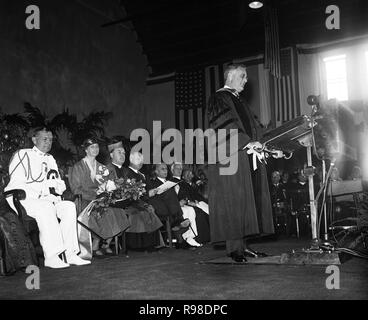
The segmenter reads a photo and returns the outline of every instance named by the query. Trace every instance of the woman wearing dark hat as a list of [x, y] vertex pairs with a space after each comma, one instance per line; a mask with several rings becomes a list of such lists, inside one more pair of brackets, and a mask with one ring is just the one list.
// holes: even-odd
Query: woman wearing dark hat
[[[85, 151], [86, 156], [74, 165], [69, 172], [69, 181], [71, 189], [74, 194], [82, 194], [82, 211], [92, 200], [96, 199], [98, 189], [104, 181], [104, 176], [108, 176], [109, 173], [105, 166], [98, 162], [96, 158], [99, 153], [99, 146], [98, 141], [94, 138], [88, 138], [83, 142], [82, 146]], [[100, 249], [100, 238], [104, 239], [105, 241], [101, 248], [105, 250], [106, 253], [112, 253], [109, 245], [113, 237], [125, 230], [131, 225], [125, 211], [117, 208], [108, 207], [106, 212], [99, 216], [91, 214], [88, 223], [88, 227], [99, 236], [94, 236], [92, 248], [95, 255], [102, 255], [103, 253]]]

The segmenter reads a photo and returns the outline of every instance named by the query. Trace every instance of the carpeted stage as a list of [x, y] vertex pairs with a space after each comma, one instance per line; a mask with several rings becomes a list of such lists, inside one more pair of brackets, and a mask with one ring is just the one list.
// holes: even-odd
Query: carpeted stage
[[[217, 264], [201, 263], [222, 257], [226, 252], [222, 249], [214, 250], [211, 244], [196, 250], [165, 249], [152, 253], [130, 251], [128, 256], [108, 256], [94, 259], [91, 265], [83, 267], [72, 267], [62, 270], [40, 268], [40, 290], [27, 290], [25, 284], [27, 274], [20, 272], [12, 276], [0, 278], [0, 299], [74, 299], [173, 300], [208, 300], [285, 299], [315, 299], [319, 300], [332, 299], [368, 299], [368, 265], [367, 260], [354, 257], [340, 264], [340, 289], [330, 290], [326, 288], [326, 279], [330, 274], [326, 274], [326, 266], [311, 265], [299, 266], [294, 265], [254, 264], [241, 265], [221, 263]], [[287, 239], [271, 240], [253, 243], [252, 248], [274, 255], [308, 247], [308, 240]]]

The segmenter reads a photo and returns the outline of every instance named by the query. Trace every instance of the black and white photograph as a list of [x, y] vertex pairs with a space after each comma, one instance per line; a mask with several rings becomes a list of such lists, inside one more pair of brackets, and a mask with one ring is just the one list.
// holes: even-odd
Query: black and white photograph
[[[120, 302], [129, 319], [177, 319], [182, 318], [235, 319], [238, 311], [245, 312], [243, 301], [293, 301], [368, 300], [368, 0], [356, 0], [2, 0], [0, 4], [0, 300], [14, 301], [35, 300], [91, 300]], [[262, 313], [262, 305], [248, 307]], [[102, 305], [90, 305], [89, 310], [99, 309]]]

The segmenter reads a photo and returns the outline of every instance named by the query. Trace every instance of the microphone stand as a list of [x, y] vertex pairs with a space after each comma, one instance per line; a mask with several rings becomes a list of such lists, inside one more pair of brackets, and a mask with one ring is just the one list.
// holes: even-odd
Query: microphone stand
[[334, 164], [331, 160], [331, 164], [326, 178], [326, 172], [325, 163], [323, 159], [323, 185], [320, 189], [316, 197], [314, 193], [314, 168], [312, 164], [312, 148], [314, 145], [314, 133], [313, 128], [314, 124], [314, 120], [319, 118], [316, 114], [318, 110], [318, 100], [315, 104], [316, 99], [307, 102], [312, 106], [311, 123], [311, 134], [306, 136], [299, 140], [298, 140], [301, 145], [307, 148], [307, 162], [308, 168], [307, 172], [309, 187], [310, 207], [312, 238], [310, 249], [304, 249], [296, 251], [294, 249], [291, 254], [283, 254], [281, 257], [282, 263], [305, 265], [306, 264], [328, 265], [337, 264], [341, 264], [338, 253], [328, 241], [327, 225], [326, 204], [323, 204], [324, 218], [325, 225], [324, 242], [319, 239], [320, 232], [317, 228], [317, 214], [318, 200], [323, 190], [326, 196], [327, 187], [327, 183]]
[[[330, 250], [334, 249], [334, 246], [329, 242], [328, 229], [327, 207], [327, 202], [324, 196], [323, 210], [324, 224], [324, 241], [322, 242], [323, 248]], [[327, 176], [326, 175], [326, 162], [324, 158], [322, 161], [322, 185], [324, 188], [324, 192], [326, 196], [327, 192], [327, 189], [329, 185], [328, 181], [331, 173], [334, 166], [334, 162], [332, 161], [331, 161], [329, 170]]]

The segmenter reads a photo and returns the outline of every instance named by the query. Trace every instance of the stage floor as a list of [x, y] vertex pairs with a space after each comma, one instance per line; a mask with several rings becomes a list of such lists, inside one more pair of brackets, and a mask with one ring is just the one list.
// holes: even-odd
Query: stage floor
[[[20, 272], [12, 276], [0, 278], [0, 299], [113, 299], [134, 300], [138, 299], [151, 300], [181, 300], [185, 299], [196, 300], [214, 299], [219, 300], [233, 299], [237, 300], [256, 299], [315, 299], [319, 300], [344, 299], [368, 299], [368, 265], [367, 260], [353, 257], [338, 266], [340, 273], [340, 289], [326, 289], [326, 279], [331, 275], [326, 272], [326, 266], [306, 265], [260, 264], [202, 263], [206, 261], [219, 259], [224, 262], [225, 251], [221, 249], [214, 249], [210, 244], [196, 250], [163, 249], [158, 252], [150, 253], [131, 251], [128, 256], [109, 256], [93, 260], [91, 265], [82, 267], [74, 266], [64, 270], [40, 269], [40, 290], [28, 290], [25, 285], [28, 274]], [[252, 248], [277, 256], [295, 249], [307, 248], [309, 241], [297, 239], [278, 239], [252, 243]]]

